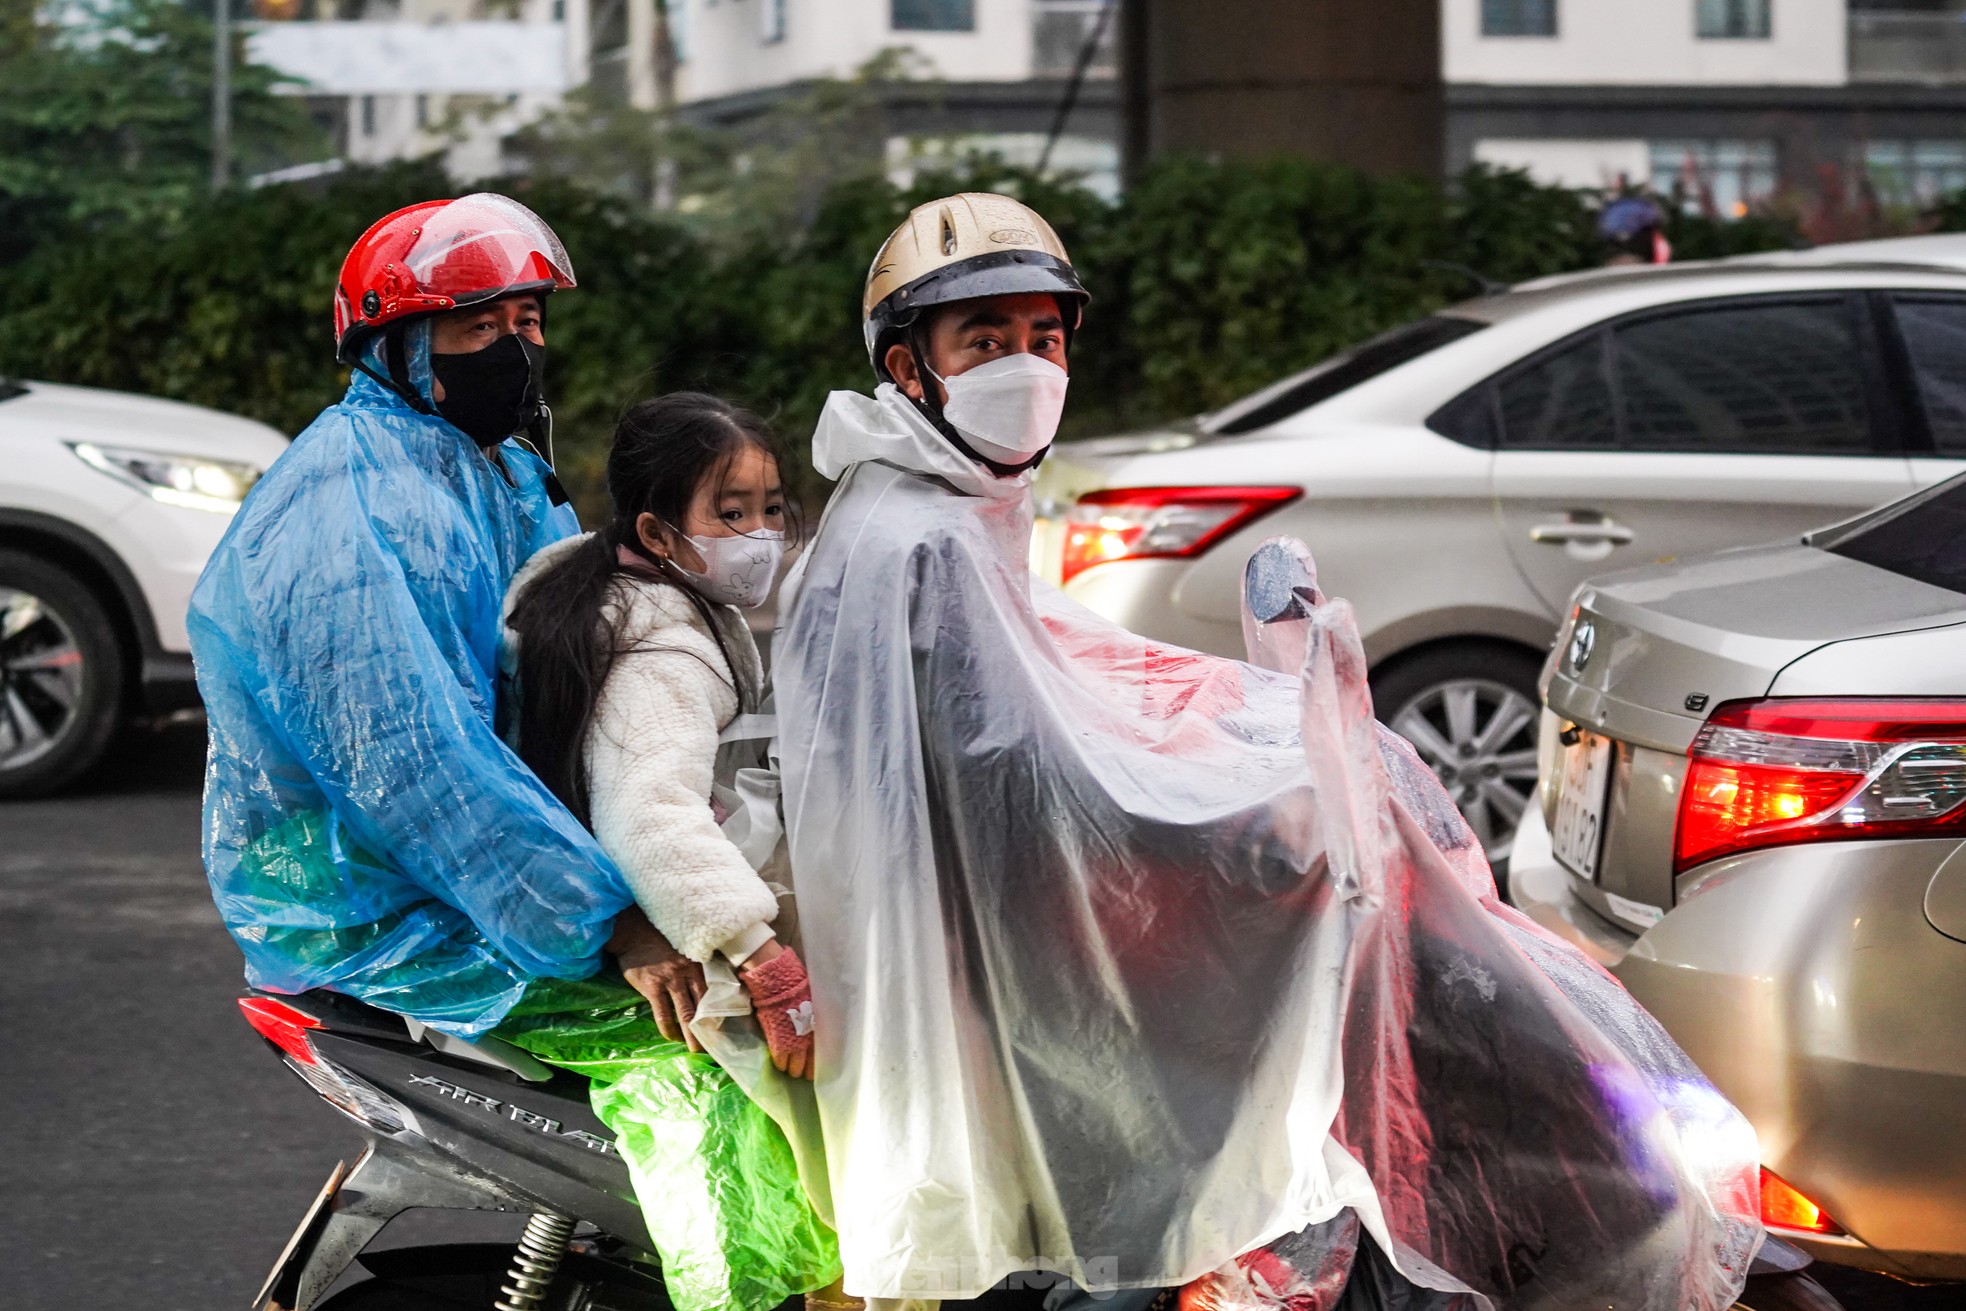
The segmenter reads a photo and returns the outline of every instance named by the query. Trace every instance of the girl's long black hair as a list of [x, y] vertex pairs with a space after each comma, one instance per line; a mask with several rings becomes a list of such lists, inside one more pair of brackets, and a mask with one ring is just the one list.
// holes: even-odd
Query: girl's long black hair
[[[583, 745], [603, 686], [622, 647], [606, 615], [624, 546], [643, 556], [635, 524], [644, 511], [673, 527], [684, 525], [698, 488], [721, 481], [734, 460], [747, 448], [759, 449], [783, 467], [774, 433], [759, 416], [708, 394], [681, 392], [636, 403], [617, 424], [605, 471], [613, 516], [577, 549], [532, 580], [516, 601], [509, 622], [519, 637], [519, 756], [583, 823], [592, 825]], [[733, 681], [739, 669], [709, 606], [677, 571], [664, 567], [670, 578], [696, 605], [719, 644]], [[751, 699], [757, 690], [737, 688], [741, 702]]]

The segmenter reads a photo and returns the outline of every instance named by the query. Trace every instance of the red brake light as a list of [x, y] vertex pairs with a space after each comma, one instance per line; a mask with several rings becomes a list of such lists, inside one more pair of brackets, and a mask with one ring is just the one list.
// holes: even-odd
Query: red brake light
[[1302, 495], [1295, 487], [1204, 486], [1107, 489], [1081, 496], [1066, 521], [1061, 568], [1061, 583], [1096, 565], [1122, 559], [1193, 557], [1266, 513]]
[[306, 1031], [323, 1027], [320, 1021], [286, 1004], [270, 998], [249, 997], [240, 999], [238, 1003], [248, 1023], [263, 1036], [303, 1064], [314, 1065], [318, 1059], [306, 1037]]
[[1675, 871], [1727, 854], [1779, 844], [1853, 838], [1940, 834], [1966, 828], [1966, 700], [1853, 698], [1777, 698], [1726, 703], [1715, 711], [1693, 744], [1675, 832]]
[[1764, 1166], [1760, 1171], [1761, 1221], [1766, 1226], [1821, 1235], [1841, 1235], [1846, 1232], [1817, 1204]]

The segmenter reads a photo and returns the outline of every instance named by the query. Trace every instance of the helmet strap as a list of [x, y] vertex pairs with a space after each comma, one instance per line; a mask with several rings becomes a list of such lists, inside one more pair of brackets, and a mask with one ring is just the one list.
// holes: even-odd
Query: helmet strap
[[352, 369], [368, 377], [387, 390], [403, 399], [421, 412], [428, 412], [421, 403], [419, 398], [407, 393], [391, 378], [368, 366], [366, 362], [358, 357], [350, 362]]
[[388, 376], [378, 372], [365, 362], [361, 348], [356, 350], [349, 362], [352, 369], [366, 376], [403, 400], [420, 414], [435, 413], [409, 383], [407, 361], [400, 325], [393, 325], [384, 330], [384, 353], [390, 372]]
[[401, 323], [392, 325], [385, 330], [385, 356], [394, 385], [392, 389], [419, 413], [430, 414], [433, 410], [417, 391], [411, 380], [408, 363], [404, 327]]
[[992, 459], [976, 450], [946, 418], [932, 386], [935, 376], [927, 365], [918, 330], [911, 324], [907, 336], [907, 345], [915, 362], [918, 382], [922, 390], [921, 399], [910, 398], [939, 434], [967, 458], [982, 465], [998, 477], [1010, 478], [1036, 467], [1050, 451], [1049, 445], [1024, 461], [1013, 464], [1006, 464]]

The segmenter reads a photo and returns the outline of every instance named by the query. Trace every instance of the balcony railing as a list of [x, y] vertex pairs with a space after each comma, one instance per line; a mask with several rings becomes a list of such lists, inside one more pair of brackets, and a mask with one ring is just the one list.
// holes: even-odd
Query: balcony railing
[[1941, 84], [1966, 82], [1966, 13], [1866, 11], [1849, 14], [1849, 72], [1852, 82]]
[[[1068, 77], [1075, 67], [1085, 43], [1098, 27], [1102, 8], [1119, 0], [1038, 0], [1034, 15], [1035, 73], [1041, 77]], [[1088, 70], [1088, 76], [1111, 77], [1116, 68], [1114, 51], [1118, 17], [1116, 13], [1108, 17]]]

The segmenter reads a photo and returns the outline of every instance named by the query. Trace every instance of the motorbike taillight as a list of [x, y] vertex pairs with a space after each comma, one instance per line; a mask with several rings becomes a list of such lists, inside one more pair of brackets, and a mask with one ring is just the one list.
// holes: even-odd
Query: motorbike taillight
[[310, 1042], [309, 1033], [324, 1027], [320, 1021], [277, 999], [262, 997], [240, 998], [239, 1005], [249, 1025], [283, 1051], [291, 1068], [323, 1098], [356, 1120], [385, 1132], [400, 1132], [406, 1125], [397, 1107], [370, 1085], [329, 1061], [323, 1061]]
[[1675, 833], [1676, 872], [1718, 857], [1767, 846], [1838, 839], [1935, 836], [1966, 829], [1966, 701], [1952, 699], [1858, 698], [1776, 698], [1728, 703], [1718, 707], [1693, 743]]
[[329, 1061], [318, 1061], [311, 1064], [291, 1063], [292, 1067], [324, 1100], [363, 1124], [386, 1133], [398, 1133], [407, 1126], [400, 1109], [369, 1084]]
[[320, 1021], [283, 1002], [268, 997], [248, 997], [239, 999], [239, 1006], [250, 1026], [297, 1061], [306, 1065], [314, 1065], [318, 1059], [308, 1040], [307, 1031], [323, 1027]]

